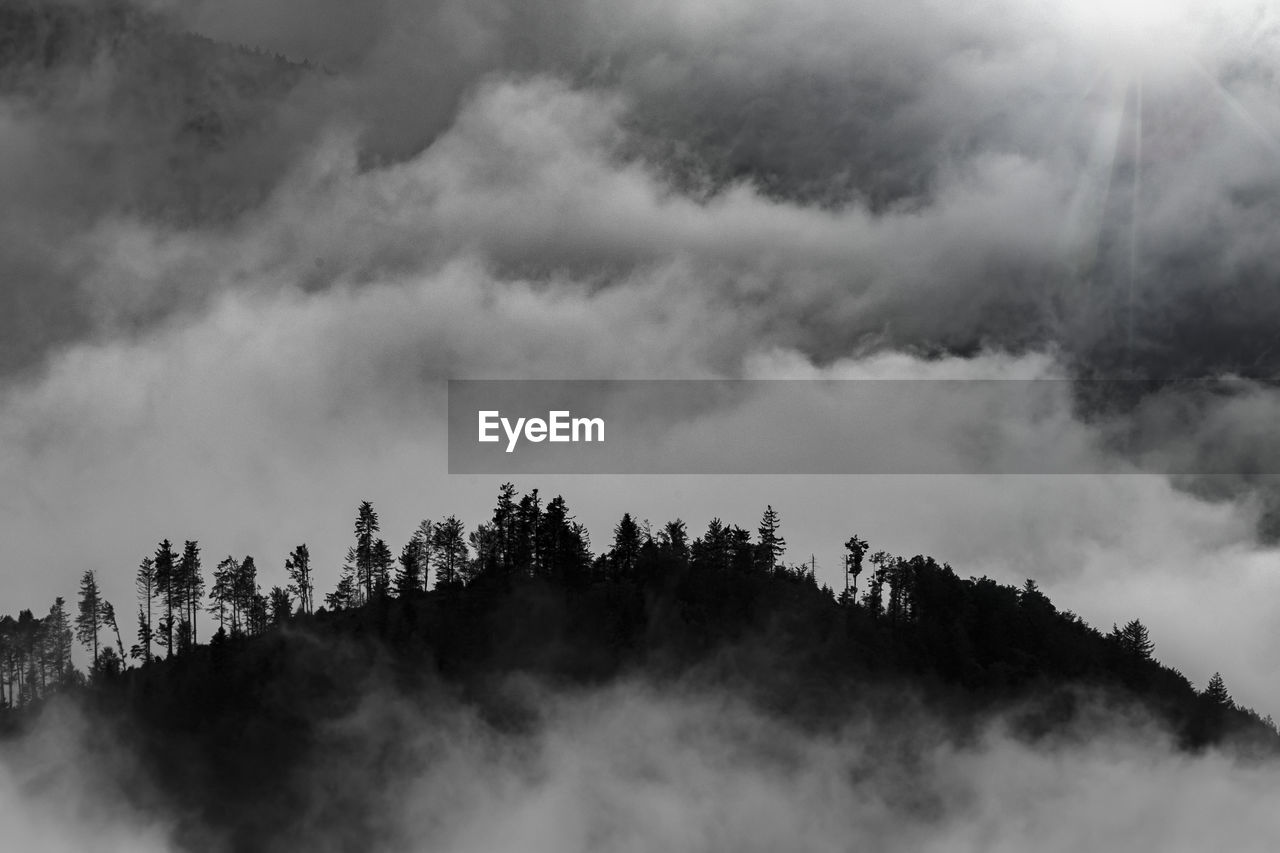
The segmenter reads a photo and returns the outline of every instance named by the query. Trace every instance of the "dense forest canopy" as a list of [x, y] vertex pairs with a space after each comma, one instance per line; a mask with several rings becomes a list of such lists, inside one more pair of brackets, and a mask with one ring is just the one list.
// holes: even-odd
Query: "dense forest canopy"
[[[211, 826], [228, 835], [233, 849], [264, 850], [291, 832], [286, 815], [315, 794], [315, 773], [339, 791], [352, 784], [319, 757], [355, 745], [332, 742], [344, 719], [363, 717], [395, 695], [408, 697], [411, 718], [459, 700], [497, 730], [518, 733], [546, 715], [551, 701], [509, 686], [528, 676], [566, 691], [646, 680], [723, 689], [805, 730], [838, 730], [858, 708], [893, 720], [927, 707], [951, 737], [972, 741], [993, 713], [1007, 714], [1019, 739], [1095, 736], [1101, 712], [1149, 720], [1183, 750], [1215, 746], [1254, 758], [1276, 754], [1280, 741], [1272, 721], [1236, 704], [1217, 672], [1202, 691], [1154, 657], [1155, 643], [1139, 618], [1102, 632], [1053, 604], [1032, 579], [1017, 589], [985, 577], [963, 577], [927, 555], [905, 558], [877, 550], [857, 532], [845, 540], [845, 582], [838, 591], [820, 583], [807, 564], [787, 561], [784, 518], [767, 506], [754, 530], [715, 518], [696, 536], [677, 518], [657, 526], [624, 513], [603, 547], [595, 547], [561, 495], [546, 501], [536, 488], [522, 495], [509, 483], [501, 485], [491, 516], [469, 531], [456, 515], [421, 521], [397, 552], [385, 541], [376, 509], [367, 500], [356, 507], [351, 542], [334, 589], [317, 591], [314, 558], [304, 543], [281, 556], [289, 583], [263, 589], [255, 556], [225, 556], [209, 571], [197, 542], [164, 540], [133, 569], [137, 594], [135, 642], [127, 648], [114, 606], [103, 597], [95, 571], [83, 572], [74, 618], [60, 597], [41, 618], [28, 611], [0, 620], [0, 684], [6, 729], [12, 736], [38, 724], [50, 703], [74, 702], [138, 757], [150, 790], [183, 815], [178, 834], [197, 849]], [[358, 850], [378, 829], [357, 820], [336, 831]], [[72, 664], [73, 636], [92, 658], [86, 674]], [[903, 749], [922, 749], [915, 734]]]
[[[1219, 675], [1199, 694], [1182, 674], [1158, 663], [1149, 631], [1138, 618], [1104, 632], [1054, 605], [1031, 578], [1020, 589], [983, 577], [964, 577], [928, 556], [900, 557], [875, 549], [856, 533], [845, 541], [844, 587], [821, 586], [807, 562], [787, 562], [782, 519], [769, 505], [754, 531], [713, 517], [703, 533], [692, 536], [680, 518], [657, 525], [623, 514], [605, 547], [597, 550], [561, 495], [546, 501], [536, 488], [523, 495], [505, 482], [489, 519], [468, 531], [457, 515], [421, 521], [396, 553], [383, 537], [377, 511], [367, 500], [357, 507], [352, 540], [333, 590], [317, 592], [312, 555], [304, 542], [282, 558], [288, 584], [263, 588], [255, 556], [225, 556], [208, 572], [197, 541], [162, 541], [134, 569], [136, 628], [127, 648], [113, 604], [103, 597], [95, 570], [83, 572], [74, 620], [61, 597], [39, 618], [29, 609], [0, 620], [0, 691], [5, 707], [18, 710], [67, 685], [110, 685], [160, 661], [180, 661], [287, 629], [334, 632], [371, 624], [393, 641], [429, 644], [444, 667], [485, 659], [499, 644], [484, 625], [448, 625], [473, 608], [508, 607], [507, 602], [557, 600], [561, 619], [570, 612], [588, 624], [551, 625], [530, 617], [529, 631], [585, 631], [582, 648], [564, 656], [571, 671], [612, 670], [669, 654], [686, 660], [721, 643], [766, 638], [823, 667], [864, 674], [903, 673], [984, 691], [1015, 691], [1047, 681], [1108, 683], [1182, 703], [1197, 697], [1271, 729], [1271, 722], [1234, 705]], [[86, 676], [72, 662], [72, 634], [91, 657]]]

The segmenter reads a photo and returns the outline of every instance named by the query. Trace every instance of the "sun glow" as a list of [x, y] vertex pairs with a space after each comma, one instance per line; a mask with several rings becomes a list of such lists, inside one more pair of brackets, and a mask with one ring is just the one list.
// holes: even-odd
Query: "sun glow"
[[1249, 35], [1280, 26], [1280, 15], [1267, 0], [1104, 0], [1029, 0], [1036, 9], [1056, 22], [1058, 31], [1086, 50], [1098, 52], [1100, 61], [1112, 68], [1158, 77], [1163, 73], [1185, 70], [1187, 59], [1194, 59], [1211, 46], [1221, 49], [1223, 42], [1249, 41]]
[[1186, 10], [1184, 5], [1176, 0], [1085, 0], [1080, 5], [1089, 13], [1117, 28], [1143, 29], [1162, 25], [1181, 16]]
[[[1159, 124], [1150, 138], [1146, 113], [1153, 102], [1156, 109], [1193, 91], [1207, 113], [1218, 111], [1217, 134], [1244, 136], [1280, 156], [1280, 136], [1253, 92], [1235, 90], [1223, 77], [1224, 62], [1252, 62], [1273, 55], [1280, 35], [1280, 16], [1274, 3], [1246, 0], [1032, 0], [1050, 19], [1060, 46], [1087, 67], [1095, 131], [1064, 228], [1063, 243], [1071, 249], [1071, 279], [1080, 313], [1076, 321], [1092, 322], [1095, 305], [1094, 266], [1104, 238], [1108, 235], [1122, 255], [1111, 282], [1113, 296], [1096, 304], [1121, 315], [1112, 319], [1122, 331], [1125, 353], [1134, 351], [1134, 320], [1144, 283], [1143, 260], [1148, 168], [1144, 160], [1150, 142], [1159, 145]], [[1127, 217], [1106, 222], [1106, 210], [1127, 210]]]
[[1065, 24], [1083, 40], [1101, 50], [1109, 64], [1147, 73], [1178, 59], [1194, 48], [1198, 33], [1194, 8], [1183, 0], [1071, 0], [1058, 6]]

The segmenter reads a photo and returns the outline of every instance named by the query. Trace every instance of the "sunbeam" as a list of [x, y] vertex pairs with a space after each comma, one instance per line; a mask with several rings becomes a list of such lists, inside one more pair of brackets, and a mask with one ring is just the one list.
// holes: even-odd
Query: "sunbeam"
[[1220, 81], [1201, 61], [1191, 58], [1191, 66], [1210, 83], [1212, 89], [1251, 135], [1273, 153], [1280, 157], [1280, 137], [1255, 117], [1251, 111], [1228, 89]]
[[1091, 323], [1098, 263], [1105, 231], [1106, 211], [1111, 199], [1112, 187], [1123, 144], [1123, 132], [1130, 82], [1126, 76], [1112, 70], [1108, 75], [1110, 83], [1104, 106], [1092, 111], [1098, 115], [1087, 159], [1080, 170], [1077, 188], [1068, 207], [1063, 232], [1062, 245], [1067, 258], [1067, 286], [1075, 295], [1067, 301], [1069, 327]]
[[1138, 273], [1141, 214], [1141, 201], [1143, 158], [1143, 80], [1139, 75], [1133, 85], [1134, 106], [1133, 117], [1134, 130], [1133, 143], [1133, 175], [1128, 273], [1126, 307], [1126, 370], [1131, 373], [1133, 368], [1134, 316], [1136, 305], [1135, 290]]

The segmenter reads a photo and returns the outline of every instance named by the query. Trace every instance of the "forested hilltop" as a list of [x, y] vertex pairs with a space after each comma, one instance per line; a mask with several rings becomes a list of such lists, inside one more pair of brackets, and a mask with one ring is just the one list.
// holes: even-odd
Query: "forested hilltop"
[[[0, 619], [0, 697], [6, 710], [19, 710], [66, 686], [137, 684], [209, 662], [211, 654], [251, 657], [301, 632], [380, 639], [397, 655], [428, 655], [442, 674], [463, 676], [470, 668], [531, 668], [571, 678], [596, 679], [636, 666], [680, 666], [724, 645], [752, 646], [801, 670], [876, 676], [903, 675], [972, 690], [1004, 694], [1065, 682], [1118, 686], [1155, 701], [1181, 723], [1204, 723], [1207, 709], [1226, 722], [1272, 729], [1271, 721], [1234, 705], [1219, 676], [1200, 694], [1184, 676], [1156, 661], [1148, 631], [1138, 618], [1104, 633], [1054, 605], [1030, 578], [1020, 589], [985, 578], [965, 578], [926, 555], [906, 558], [875, 550], [856, 534], [845, 540], [845, 587], [838, 591], [818, 583], [807, 563], [788, 563], [780, 515], [769, 506], [754, 531], [713, 518], [703, 534], [692, 538], [680, 518], [656, 527], [624, 515], [598, 554], [562, 496], [544, 502], [537, 489], [520, 497], [512, 484], [503, 484], [490, 521], [468, 532], [458, 516], [423, 521], [394, 558], [370, 502], [358, 505], [353, 538], [334, 589], [317, 592], [311, 553], [302, 543], [282, 559], [290, 583], [262, 589], [255, 556], [225, 556], [208, 572], [198, 541], [163, 542], [137, 566], [130, 626], [102, 595], [96, 572], [83, 572], [73, 614], [60, 596], [42, 618], [28, 610]], [[71, 647], [77, 638], [93, 661], [85, 674], [73, 667]], [[1219, 725], [1187, 729], [1189, 743], [1201, 743], [1224, 730]]]
[[[572, 689], [635, 676], [675, 681], [692, 678], [741, 689], [771, 711], [808, 725], [832, 725], [857, 701], [920, 702], [942, 709], [959, 731], [990, 711], [1016, 708], [1017, 726], [1030, 739], [1080, 726], [1096, 702], [1149, 714], [1187, 750], [1222, 743], [1252, 755], [1271, 755], [1280, 742], [1271, 721], [1233, 703], [1219, 675], [1200, 693], [1182, 674], [1157, 662], [1147, 630], [1138, 619], [1104, 633], [1056, 606], [1029, 579], [1020, 589], [983, 578], [964, 578], [928, 556], [905, 558], [874, 550], [857, 534], [844, 541], [848, 586], [835, 591], [786, 558], [782, 519], [770, 506], [753, 531], [716, 519], [692, 539], [679, 518], [656, 528], [624, 514], [598, 552], [562, 497], [547, 500], [504, 483], [489, 521], [468, 532], [457, 516], [423, 521], [394, 558], [370, 503], [358, 506], [351, 545], [334, 589], [318, 591], [312, 557], [305, 543], [280, 556], [291, 582], [263, 590], [254, 556], [221, 558], [209, 572], [197, 541], [163, 542], [137, 566], [130, 627], [101, 593], [97, 574], [85, 571], [73, 614], [60, 597], [42, 618], [27, 610], [0, 621], [3, 701], [8, 732], [22, 731], [58, 693], [91, 710], [135, 750], [165, 795], [206, 825], [234, 824], [233, 832], [261, 839], [293, 799], [306, 796], [288, 783], [332, 734], [331, 725], [389, 687], [402, 696], [446, 695], [474, 705], [498, 726], [520, 726], [525, 709], [493, 686], [520, 674]], [[87, 674], [72, 665], [73, 639], [93, 658]]]

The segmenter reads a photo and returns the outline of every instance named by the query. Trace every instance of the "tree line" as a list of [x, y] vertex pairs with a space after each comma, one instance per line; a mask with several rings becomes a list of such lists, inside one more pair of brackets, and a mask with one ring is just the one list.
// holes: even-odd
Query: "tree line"
[[[308, 545], [299, 543], [283, 560], [288, 583], [263, 590], [254, 556], [221, 558], [207, 579], [199, 542], [187, 539], [179, 550], [166, 538], [135, 569], [136, 615], [135, 642], [126, 649], [113, 605], [103, 597], [95, 571], [83, 572], [74, 621], [59, 597], [42, 618], [27, 610], [0, 619], [0, 704], [10, 708], [29, 704], [53, 690], [87, 681], [72, 663], [72, 641], [79, 641], [90, 657], [87, 680], [111, 678], [131, 666], [182, 655], [200, 642], [200, 614], [217, 626], [209, 642], [263, 634], [294, 618], [360, 609], [369, 605], [527, 578], [571, 589], [623, 584], [655, 587], [704, 579], [729, 589], [751, 578], [782, 579], [820, 589], [810, 566], [787, 563], [780, 513], [768, 505], [754, 531], [713, 518], [701, 535], [692, 538], [679, 517], [656, 528], [624, 512], [607, 547], [594, 554], [588, 530], [572, 516], [562, 495], [544, 502], [537, 489], [520, 496], [512, 483], [503, 483], [490, 518], [469, 531], [456, 515], [421, 522], [394, 558], [373, 505], [366, 500], [357, 507], [352, 543], [340, 568], [338, 581], [317, 609], [314, 569]], [[961, 580], [948, 566], [923, 556], [904, 558], [871, 549], [866, 540], [854, 534], [844, 542], [844, 587], [839, 596], [826, 584], [819, 591], [852, 617], [890, 631], [912, 629], [925, 639], [963, 623], [975, 611], [989, 623], [966, 625], [959, 646], [948, 638], [937, 646], [958, 657], [948, 666], [996, 661], [1014, 640], [1028, 647], [1074, 644], [1093, 634], [1125, 662], [1152, 662], [1154, 647], [1146, 627], [1137, 618], [1103, 636], [1070, 612], [1059, 612], [1031, 579], [1018, 590], [986, 578]], [[1226, 708], [1234, 705], [1220, 675], [1215, 673], [1203, 695]], [[1009, 638], [1007, 623], [1026, 635]]]

